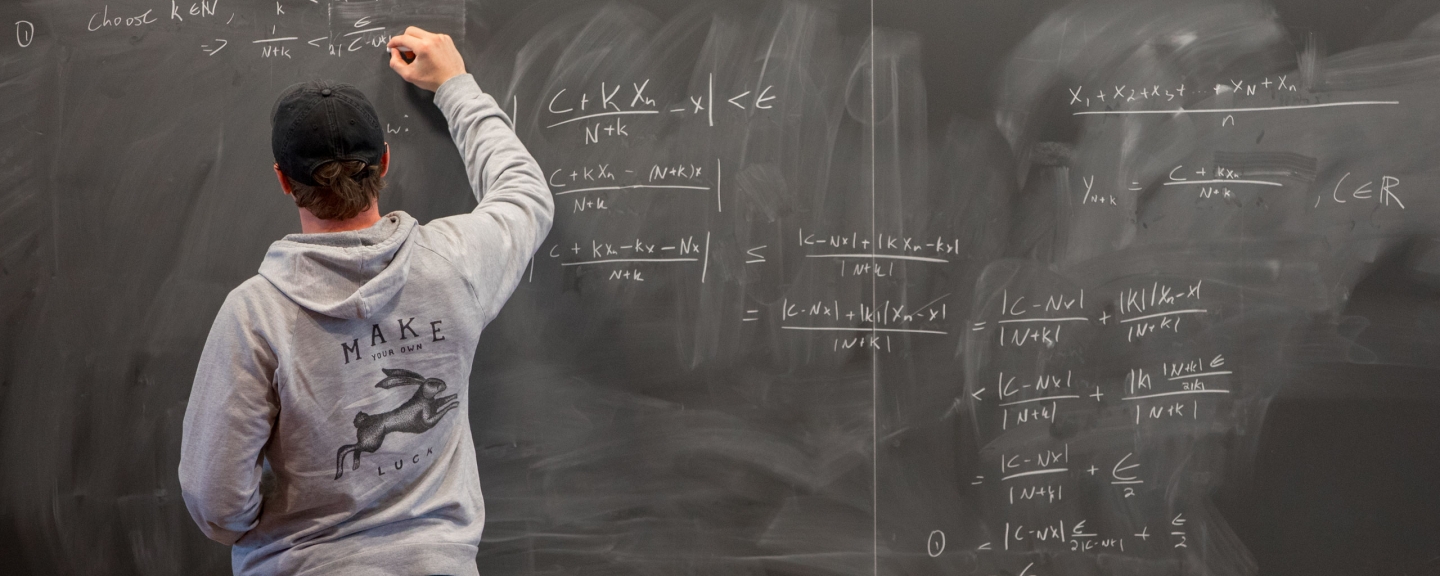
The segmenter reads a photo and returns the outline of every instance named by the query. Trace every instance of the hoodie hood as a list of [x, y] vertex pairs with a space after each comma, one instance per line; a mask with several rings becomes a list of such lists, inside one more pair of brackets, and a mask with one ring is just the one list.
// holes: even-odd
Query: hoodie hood
[[368, 229], [342, 232], [288, 235], [270, 246], [258, 273], [290, 299], [304, 308], [335, 318], [362, 319], [389, 303], [406, 284], [413, 246], [408, 241], [417, 224], [415, 219], [401, 210], [386, 215]]

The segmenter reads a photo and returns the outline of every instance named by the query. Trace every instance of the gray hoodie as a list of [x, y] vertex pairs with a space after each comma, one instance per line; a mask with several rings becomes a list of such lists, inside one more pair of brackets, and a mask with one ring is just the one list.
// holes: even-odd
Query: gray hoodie
[[[447, 81], [434, 95], [464, 160], [478, 205], [474, 211], [420, 225], [405, 212], [392, 212], [367, 229], [349, 232], [289, 235], [271, 245], [258, 274], [234, 289], [223, 303], [204, 347], [185, 416], [179, 475], [184, 499], [192, 516], [207, 536], [232, 547], [232, 568], [236, 574], [476, 574], [475, 558], [484, 520], [484, 507], [468, 417], [468, 384], [478, 337], [513, 291], [553, 220], [553, 201], [538, 165], [514, 134], [504, 113], [468, 74]], [[261, 495], [261, 476], [267, 461], [276, 482]]]

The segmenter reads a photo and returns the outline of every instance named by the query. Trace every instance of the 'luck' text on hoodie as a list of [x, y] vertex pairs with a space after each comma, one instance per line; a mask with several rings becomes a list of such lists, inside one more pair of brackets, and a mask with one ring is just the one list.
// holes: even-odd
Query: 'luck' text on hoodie
[[[206, 536], [232, 546], [232, 566], [235, 574], [473, 574], [484, 520], [484, 507], [468, 417], [468, 382], [480, 331], [498, 314], [551, 225], [554, 203], [538, 166], [514, 134], [504, 113], [468, 74], [448, 80], [435, 94], [435, 102], [445, 115], [479, 203], [474, 211], [421, 224], [404, 212], [392, 212], [367, 229], [349, 232], [289, 235], [271, 245], [258, 274], [231, 292], [221, 307], [205, 345], [185, 415], [179, 474], [186, 506]], [[276, 484], [261, 495], [262, 468], [267, 460]]]

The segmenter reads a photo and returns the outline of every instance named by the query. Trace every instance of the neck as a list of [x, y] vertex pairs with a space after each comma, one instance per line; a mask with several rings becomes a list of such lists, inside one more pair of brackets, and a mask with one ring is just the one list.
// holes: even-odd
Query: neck
[[351, 218], [342, 220], [331, 220], [321, 219], [317, 217], [306, 208], [298, 208], [302, 231], [304, 234], [339, 232], [359, 230], [367, 228], [380, 220], [380, 215], [378, 209], [378, 203], [372, 203], [366, 210]]

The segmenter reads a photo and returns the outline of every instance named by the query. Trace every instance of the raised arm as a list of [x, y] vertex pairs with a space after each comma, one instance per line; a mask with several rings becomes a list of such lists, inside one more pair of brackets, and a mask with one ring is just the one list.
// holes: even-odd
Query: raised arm
[[509, 296], [529, 260], [551, 227], [554, 209], [553, 198], [536, 161], [515, 135], [510, 121], [493, 98], [481, 90], [471, 75], [465, 73], [464, 64], [450, 37], [410, 27], [405, 34], [391, 39], [391, 66], [403, 79], [420, 87], [436, 91], [435, 102], [447, 118], [451, 135], [464, 161], [478, 207], [470, 214], [440, 219], [429, 225], [452, 242], [456, 264], [476, 283], [477, 297], [486, 302]]

